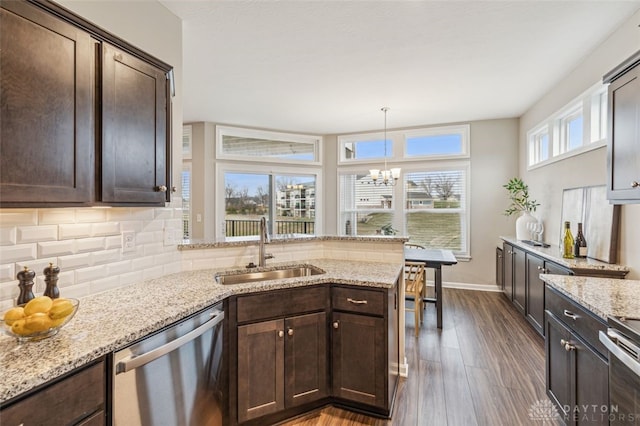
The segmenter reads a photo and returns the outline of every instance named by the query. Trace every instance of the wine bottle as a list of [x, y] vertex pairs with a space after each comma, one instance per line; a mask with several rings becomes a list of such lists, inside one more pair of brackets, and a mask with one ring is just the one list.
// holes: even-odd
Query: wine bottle
[[587, 254], [587, 243], [583, 233], [582, 223], [578, 223], [578, 229], [574, 244], [574, 257], [585, 258]]
[[563, 258], [572, 259], [574, 258], [574, 239], [570, 229], [570, 222], [566, 220], [565, 224], [565, 228], [563, 240], [563, 255], [562, 253]]

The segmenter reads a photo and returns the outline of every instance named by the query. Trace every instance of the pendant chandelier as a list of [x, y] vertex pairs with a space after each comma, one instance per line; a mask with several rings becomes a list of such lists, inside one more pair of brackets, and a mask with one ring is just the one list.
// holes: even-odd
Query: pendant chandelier
[[382, 107], [381, 109], [384, 113], [384, 167], [382, 170], [376, 169], [370, 169], [369, 171], [373, 184], [377, 186], [385, 185], [386, 186], [395, 186], [399, 178], [401, 169], [399, 168], [395, 168], [387, 169], [387, 113], [389, 109], [388, 107]]

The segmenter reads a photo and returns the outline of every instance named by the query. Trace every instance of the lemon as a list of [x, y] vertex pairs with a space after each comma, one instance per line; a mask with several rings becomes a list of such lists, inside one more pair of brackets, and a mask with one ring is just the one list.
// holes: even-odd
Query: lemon
[[14, 321], [12, 325], [11, 326], [11, 331], [15, 334], [23, 336], [26, 335], [33, 333], [25, 327], [26, 323], [26, 319], [20, 319], [15, 321]]
[[10, 326], [16, 321], [25, 317], [24, 310], [22, 307], [16, 307], [9, 309], [4, 315], [4, 320], [7, 325]]
[[74, 308], [72, 302], [66, 299], [54, 299], [52, 306], [49, 311], [49, 316], [52, 320], [63, 319], [72, 313]]
[[38, 312], [30, 315], [25, 318], [25, 327], [32, 332], [36, 332], [43, 331], [47, 330], [52, 327], [52, 321], [49, 317], [47, 313], [42, 312]]
[[39, 296], [29, 301], [24, 307], [24, 314], [27, 316], [37, 313], [45, 313], [49, 311], [53, 304], [53, 300], [47, 296]]

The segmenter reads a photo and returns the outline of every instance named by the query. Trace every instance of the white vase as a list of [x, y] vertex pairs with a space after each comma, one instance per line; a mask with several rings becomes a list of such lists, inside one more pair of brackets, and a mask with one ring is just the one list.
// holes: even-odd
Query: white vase
[[517, 218], [516, 223], [516, 240], [528, 240], [532, 239], [531, 232], [528, 228], [528, 223], [536, 223], [539, 221], [528, 212], [523, 211], [521, 215]]

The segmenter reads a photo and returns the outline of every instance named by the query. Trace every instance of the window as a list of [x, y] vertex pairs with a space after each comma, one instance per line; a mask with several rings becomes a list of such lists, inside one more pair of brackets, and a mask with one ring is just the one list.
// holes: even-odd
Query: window
[[527, 132], [528, 150], [528, 165], [530, 169], [590, 150], [606, 146], [607, 110], [607, 88], [599, 82], [577, 98]]
[[367, 140], [345, 141], [343, 145], [343, 160], [381, 159], [385, 157], [385, 152], [388, 159], [393, 151], [392, 142], [389, 140], [381, 140]]
[[235, 172], [224, 172], [225, 199], [224, 204], [224, 232], [226, 237], [236, 237], [255, 236], [259, 235], [259, 223], [262, 216], [267, 217], [269, 232], [273, 234], [302, 234], [311, 235], [315, 234], [316, 180], [315, 175], [284, 175], [263, 173]]
[[[367, 170], [382, 167], [381, 160], [384, 156], [382, 137], [374, 135], [351, 135], [338, 138], [342, 161], [339, 167], [339, 233], [343, 235], [382, 235], [395, 232], [412, 237], [410, 241], [432, 248], [450, 249], [458, 256], [469, 256], [469, 201], [468, 192], [470, 129], [468, 125], [458, 126], [446, 126], [388, 132], [389, 144], [387, 151], [387, 168], [400, 167], [402, 175], [396, 186], [373, 185]], [[357, 154], [362, 151], [359, 141], [380, 141], [376, 159]]]
[[191, 230], [190, 215], [191, 211], [190, 207], [191, 181], [191, 165], [183, 163], [183, 169], [181, 175], [182, 203], [182, 211], [183, 233], [183, 239], [189, 239], [191, 235]]
[[315, 136], [291, 134], [247, 129], [217, 126], [216, 133], [218, 158], [225, 159], [248, 160], [255, 160], [263, 162], [294, 163], [320, 163], [320, 137]]
[[411, 236], [411, 242], [431, 248], [439, 248], [452, 250], [456, 253], [466, 253], [467, 249], [468, 230], [467, 199], [467, 172], [466, 167], [453, 167], [436, 170], [422, 171], [411, 171], [405, 174], [404, 184], [405, 190], [405, 206], [404, 210], [406, 234]]

